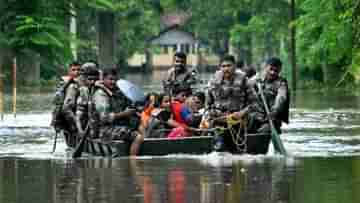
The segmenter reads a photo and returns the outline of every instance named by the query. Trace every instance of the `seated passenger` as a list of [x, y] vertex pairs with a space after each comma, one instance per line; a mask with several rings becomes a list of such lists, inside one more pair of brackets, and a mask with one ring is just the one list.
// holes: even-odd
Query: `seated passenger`
[[145, 128], [144, 129], [144, 133], [146, 138], [164, 138], [169, 132], [171, 128], [169, 124], [169, 120], [171, 116], [170, 105], [170, 96], [166, 94], [160, 94], [156, 99], [154, 106], [155, 108], [152, 110], [151, 115]]
[[139, 130], [142, 134], [144, 134], [144, 130], [147, 126], [150, 118], [151, 117], [151, 113], [154, 109], [157, 101], [158, 99], [158, 94], [153, 92], [148, 94], [145, 99], [145, 103], [143, 111], [141, 113], [141, 121], [140, 125]]
[[115, 139], [119, 139], [131, 143], [130, 151], [130, 155], [137, 155], [140, 145], [143, 141], [143, 138], [140, 133], [137, 132], [138, 126], [131, 126], [131, 121], [135, 117], [137, 117], [136, 110], [128, 107], [131, 107], [131, 102], [118, 88], [115, 83], [117, 79], [116, 71], [107, 69], [103, 73], [103, 86], [98, 86], [93, 95], [93, 104], [95, 109], [94, 116], [94, 120], [97, 120], [96, 125], [97, 123], [96, 130], [97, 129], [101, 139], [106, 141], [110, 141]]
[[195, 128], [201, 127], [200, 126], [200, 125], [205, 109], [204, 111], [205, 99], [205, 93], [203, 92], [196, 92], [192, 97], [193, 107], [194, 105], [193, 112], [193, 117], [192, 122], [190, 125]]
[[169, 133], [168, 137], [171, 138], [190, 136], [192, 131], [195, 129], [190, 126], [193, 120], [193, 112], [196, 108], [193, 104], [193, 97], [190, 97], [186, 99], [186, 96], [187, 90], [183, 89], [178, 89], [176, 93], [174, 94], [176, 95], [174, 100], [171, 104], [171, 108], [172, 118], [169, 123], [174, 129]]

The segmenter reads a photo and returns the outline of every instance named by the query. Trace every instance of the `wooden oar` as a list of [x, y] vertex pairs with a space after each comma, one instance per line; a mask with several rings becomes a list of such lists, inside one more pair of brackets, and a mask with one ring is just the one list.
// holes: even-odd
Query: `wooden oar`
[[258, 82], [257, 84], [262, 101], [264, 105], [265, 109], [269, 122], [271, 130], [271, 135], [273, 145], [275, 150], [280, 153], [280, 154], [285, 155], [287, 154], [284, 146], [280, 137], [275, 128], [271, 117], [270, 116], [270, 112], [264, 95], [262, 89], [261, 85]]
[[76, 147], [72, 156], [74, 158], [82, 157], [81, 156], [84, 149], [85, 143], [85, 141], [89, 133], [88, 130], [89, 132], [89, 124], [88, 124], [83, 134], [82, 132], [80, 135], [82, 134], [80, 142], [78, 143]]

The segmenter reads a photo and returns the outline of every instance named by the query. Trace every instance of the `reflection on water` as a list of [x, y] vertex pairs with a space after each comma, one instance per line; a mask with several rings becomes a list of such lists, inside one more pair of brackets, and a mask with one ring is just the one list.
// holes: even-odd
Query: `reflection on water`
[[[214, 165], [199, 158], [186, 158], [176, 159], [169, 157], [162, 158], [136, 159], [89, 159], [60, 161], [56, 160], [26, 160], [20, 159], [6, 160], [0, 160], [0, 203], [25, 202], [47, 203], [52, 202], [78, 203], [83, 202], [135, 202], [158, 203], [162, 202], [179, 203], [195, 202], [199, 203], [278, 202], [290, 202], [294, 203], [311, 202], [358, 202], [360, 198], [358, 191], [360, 186], [360, 160], [353, 158], [344, 158], [340, 157], [329, 159], [310, 158], [306, 159], [276, 159], [249, 157], [241, 159], [235, 159], [228, 165]], [[229, 154], [225, 159], [233, 159]], [[212, 159], [219, 155], [210, 155]]]
[[[250, 202], [290, 202], [294, 203], [315, 202], [360, 202], [359, 188], [360, 184], [360, 124], [359, 97], [347, 92], [331, 91], [326, 92], [310, 91], [298, 91], [296, 100], [292, 100], [290, 124], [283, 126], [282, 140], [291, 157], [287, 158], [274, 154], [273, 149], [265, 156], [214, 154], [200, 156], [176, 155], [161, 157], [144, 157], [134, 160], [126, 158], [110, 159], [86, 156], [78, 160], [71, 159], [71, 151], [67, 150], [63, 138], [58, 138], [56, 152], [52, 154], [54, 132], [49, 127], [52, 93], [38, 91], [37, 93], [18, 94], [18, 113], [15, 118], [10, 112], [11, 106], [11, 96], [6, 94], [5, 103], [7, 113], [0, 123], [0, 203], [25, 202], [64, 202], [68, 203], [97, 202], [201, 202], [208, 203], [223, 202], [227, 203]], [[147, 92], [160, 90], [164, 71], [144, 74], [128, 74], [123, 77], [143, 87]], [[202, 90], [211, 74], [199, 75], [204, 82], [198, 85]]]

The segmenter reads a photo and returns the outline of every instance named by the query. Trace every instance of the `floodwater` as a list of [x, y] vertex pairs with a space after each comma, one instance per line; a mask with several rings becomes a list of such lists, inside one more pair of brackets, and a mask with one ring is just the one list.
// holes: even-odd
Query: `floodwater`
[[[49, 127], [51, 94], [39, 91], [35, 93], [19, 93], [16, 118], [11, 112], [11, 97], [7, 94], [5, 108], [7, 112], [0, 122], [0, 203], [102, 203], [113, 202], [120, 203], [133, 202], [158, 203], [162, 202], [185, 203], [237, 203], [241, 202], [254, 203], [268, 202], [295, 203], [343, 203], [360, 202], [360, 97], [350, 92], [338, 91], [299, 91], [292, 100], [290, 124], [283, 126], [282, 140], [289, 154], [287, 157], [275, 154], [272, 147], [267, 155], [232, 155], [224, 153], [215, 153], [197, 156], [181, 154], [158, 157], [141, 157], [136, 159], [120, 158], [111, 159], [85, 156], [78, 160], [71, 159], [71, 152], [66, 147], [62, 137], [58, 137], [56, 152], [51, 154], [55, 134]], [[125, 78], [141, 85], [147, 92], [159, 90], [163, 73], [155, 72], [151, 74], [127, 74]], [[200, 74], [204, 85], [209, 78], [210, 74]]]

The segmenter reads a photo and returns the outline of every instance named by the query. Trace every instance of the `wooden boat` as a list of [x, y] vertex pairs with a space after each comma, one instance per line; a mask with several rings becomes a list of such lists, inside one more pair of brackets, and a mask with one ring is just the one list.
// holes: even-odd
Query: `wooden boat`
[[[213, 152], [215, 141], [214, 136], [207, 134], [208, 135], [186, 137], [174, 139], [162, 138], [145, 138], [144, 142], [141, 147], [139, 154], [139, 156], [159, 156], [173, 154], [207, 154]], [[84, 145], [83, 152], [97, 156], [115, 157], [122, 156], [128, 156], [129, 154], [130, 145], [123, 141], [116, 140], [109, 142], [104, 142], [99, 139], [86, 138], [84, 141]], [[248, 135], [246, 142], [246, 151], [230, 149], [223, 149], [226, 151], [237, 154], [247, 153], [252, 154], [266, 154], [270, 139], [266, 136], [258, 134]], [[68, 147], [75, 149], [81, 139], [79, 136], [74, 135], [64, 134], [65, 140]]]

